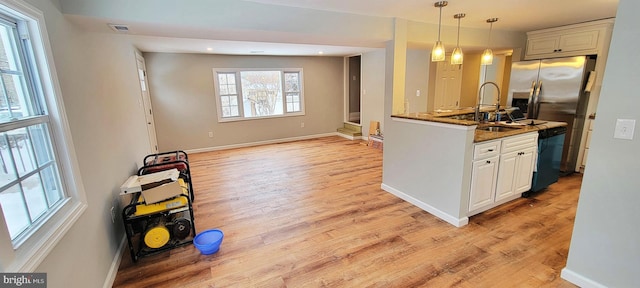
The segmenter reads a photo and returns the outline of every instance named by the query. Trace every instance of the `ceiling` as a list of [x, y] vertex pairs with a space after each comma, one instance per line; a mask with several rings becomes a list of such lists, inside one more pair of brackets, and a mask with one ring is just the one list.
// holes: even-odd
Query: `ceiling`
[[[169, 27], [140, 22], [131, 24], [131, 29], [134, 45], [144, 52], [203, 53], [228, 54], [297, 55], [351, 55], [373, 49], [376, 45], [363, 45], [325, 41], [323, 45], [311, 44], [299, 41], [300, 35], [266, 35], [260, 30], [244, 30], [242, 42], [227, 36], [238, 31], [216, 31], [217, 35], [205, 27], [189, 27], [188, 31], [183, 27]], [[617, 9], [618, 0], [450, 0], [442, 12], [442, 26], [454, 26], [458, 24], [452, 15], [465, 12], [466, 16], [461, 22], [461, 27], [487, 29], [486, 19], [495, 17], [500, 19], [493, 26], [494, 30], [525, 32], [533, 30], [614, 17]], [[245, 0], [263, 5], [276, 5], [262, 7], [273, 7], [284, 6], [333, 12], [390, 18], [399, 18], [437, 25], [439, 9], [434, 7], [435, 1], [417, 0]], [[106, 24], [113, 19], [103, 19], [78, 15], [68, 15], [71, 20], [90, 30], [109, 32]]]
[[[465, 12], [466, 16], [461, 23], [462, 27], [487, 28], [486, 19], [495, 17], [500, 19], [495, 25], [496, 29], [525, 32], [533, 30], [614, 17], [617, 9], [618, 0], [449, 0], [447, 6], [443, 7], [443, 26], [445, 20], [453, 23], [449, 25], [455, 25], [452, 15]], [[420, 22], [433, 23], [438, 23], [438, 8], [433, 7], [436, 1], [414, 0], [245, 0], [251, 2], [313, 9], [393, 18], [394, 17]]]

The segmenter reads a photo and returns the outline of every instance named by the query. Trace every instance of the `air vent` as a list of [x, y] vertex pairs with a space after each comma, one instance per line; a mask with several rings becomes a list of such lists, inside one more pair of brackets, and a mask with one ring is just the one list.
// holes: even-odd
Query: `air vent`
[[129, 27], [128, 25], [120, 24], [108, 24], [109, 27], [116, 32], [123, 33], [128, 33], [129, 31]]

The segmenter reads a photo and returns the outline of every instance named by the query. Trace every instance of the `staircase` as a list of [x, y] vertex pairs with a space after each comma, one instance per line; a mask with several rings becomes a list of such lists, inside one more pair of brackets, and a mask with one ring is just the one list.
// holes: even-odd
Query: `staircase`
[[359, 125], [347, 123], [343, 123], [343, 127], [337, 129], [339, 136], [352, 140], [362, 139], [362, 127]]

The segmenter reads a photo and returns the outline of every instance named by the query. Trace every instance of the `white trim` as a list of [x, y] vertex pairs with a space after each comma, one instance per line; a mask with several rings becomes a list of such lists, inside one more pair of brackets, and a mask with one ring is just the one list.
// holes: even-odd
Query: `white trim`
[[590, 279], [571, 270], [565, 267], [561, 271], [561, 278], [566, 280], [580, 287], [587, 288], [606, 288], [607, 286], [601, 284]]
[[[30, 239], [37, 239], [37, 241], [15, 251], [16, 259], [4, 271], [32, 272], [39, 266], [60, 241], [85, 211], [88, 205], [76, 201], [75, 204], [70, 210], [65, 213], [59, 211], [49, 220], [50, 224], [56, 228], [51, 230], [39, 229]], [[39, 236], [37, 233], [42, 233], [45, 235]]]
[[103, 288], [108, 288], [112, 287], [117, 275], [118, 270], [121, 262], [126, 243], [126, 234], [122, 239], [113, 260], [108, 273], [105, 279], [105, 281], [103, 285]]
[[311, 135], [302, 136], [269, 140], [228, 145], [219, 146], [193, 149], [185, 150], [186, 154], [193, 153], [198, 153], [215, 151], [232, 149], [264, 145], [297, 141], [304, 140], [333, 136], [339, 136], [337, 132], [328, 133]]
[[468, 126], [466, 125], [452, 124], [439, 122], [435, 122], [427, 120], [419, 120], [403, 118], [395, 117], [392, 116], [391, 119], [394, 121], [409, 123], [423, 125], [431, 126], [449, 128], [447, 129], [464, 130], [475, 130], [477, 126], [478, 125], [472, 125]]
[[382, 189], [412, 204], [433, 215], [457, 227], [461, 227], [467, 225], [469, 217], [457, 218], [442, 211], [413, 197], [394, 188], [390, 186], [383, 183], [381, 186]]

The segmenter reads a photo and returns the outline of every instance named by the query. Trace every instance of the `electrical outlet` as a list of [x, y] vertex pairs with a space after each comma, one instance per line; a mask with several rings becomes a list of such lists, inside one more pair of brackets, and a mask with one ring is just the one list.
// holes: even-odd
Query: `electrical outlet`
[[112, 224], [113, 223], [115, 223], [116, 219], [116, 214], [115, 207], [111, 207], [110, 211], [111, 217]]
[[208, 133], [208, 137], [213, 138], [213, 132], [211, 131], [209, 132]]
[[421, 96], [421, 91], [419, 90], [416, 91], [416, 96], [419, 97]]
[[301, 122], [300, 127], [303, 128], [305, 127], [305, 123], [303, 122]]

